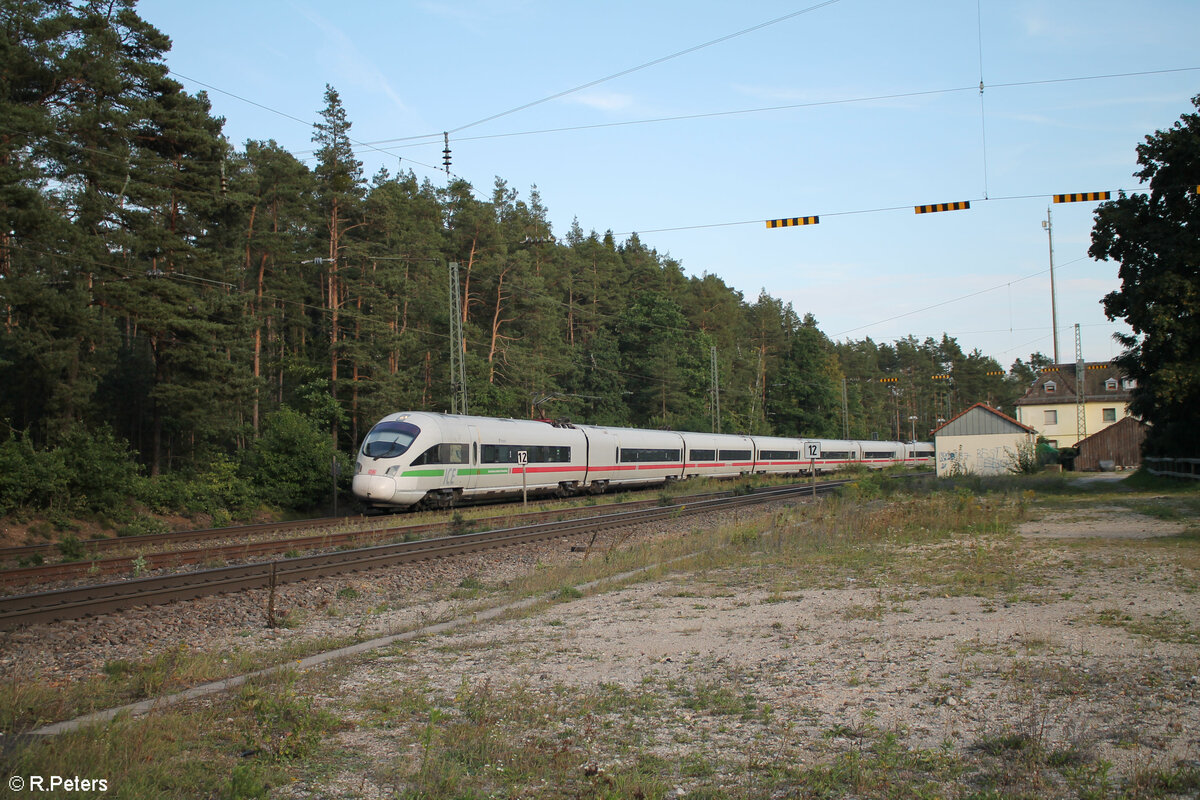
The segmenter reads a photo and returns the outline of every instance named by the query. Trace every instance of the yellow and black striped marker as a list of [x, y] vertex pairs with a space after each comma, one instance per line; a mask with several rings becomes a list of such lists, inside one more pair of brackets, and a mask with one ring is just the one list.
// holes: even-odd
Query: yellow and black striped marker
[[1064, 194], [1057, 194], [1053, 196], [1053, 203], [1059, 203], [1084, 202], [1105, 200], [1109, 200], [1111, 196], [1111, 192], [1106, 191], [1102, 192], [1095, 192]]
[[959, 201], [961, 202], [944, 203], [914, 206], [915, 214], [935, 213], [938, 212], [963, 210], [970, 209], [970, 201]]
[[787, 218], [771, 220], [766, 221], [766, 228], [775, 228], [795, 226], [819, 224], [819, 216], [804, 216], [806, 217]]
[[893, 383], [898, 382], [898, 378], [883, 378], [879, 379], [879, 383]]

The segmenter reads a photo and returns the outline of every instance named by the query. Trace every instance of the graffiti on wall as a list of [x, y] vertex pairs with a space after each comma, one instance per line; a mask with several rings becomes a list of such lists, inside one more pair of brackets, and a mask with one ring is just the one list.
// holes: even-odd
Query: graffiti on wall
[[965, 452], [961, 444], [955, 451], [942, 451], [938, 453], [938, 462], [937, 471], [939, 475], [957, 475], [976, 474], [983, 475], [1008, 473], [1014, 462], [1015, 454], [1012, 448], [1007, 446], [981, 447], [971, 452]]

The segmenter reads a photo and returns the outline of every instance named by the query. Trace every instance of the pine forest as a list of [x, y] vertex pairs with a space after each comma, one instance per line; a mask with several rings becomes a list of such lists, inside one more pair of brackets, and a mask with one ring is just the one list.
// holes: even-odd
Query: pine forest
[[[228, 142], [203, 93], [189, 96], [167, 71], [168, 38], [139, 17], [131, 0], [83, 5], [29, 0], [5, 3], [0, 105], [0, 513], [129, 515], [130, 499], [147, 507], [237, 515], [260, 504], [301, 509], [325, 502], [334, 460], [347, 477], [356, 445], [379, 417], [398, 410], [452, 410], [451, 354], [460, 347], [471, 414], [689, 430], [890, 439], [923, 438], [934, 425], [980, 400], [1009, 410], [1045, 360], [1037, 354], [1006, 369], [978, 351], [964, 354], [953, 338], [830, 341], [813, 316], [762, 292], [747, 298], [712, 273], [697, 277], [638, 239], [582, 229], [552, 230], [536, 186], [520, 192], [498, 177], [491, 188], [418, 179], [412, 172], [364, 174], [351, 142], [352, 121], [333, 86], [314, 99], [313, 157], [308, 165], [272, 141]], [[452, 302], [451, 264], [457, 265], [459, 304]]]

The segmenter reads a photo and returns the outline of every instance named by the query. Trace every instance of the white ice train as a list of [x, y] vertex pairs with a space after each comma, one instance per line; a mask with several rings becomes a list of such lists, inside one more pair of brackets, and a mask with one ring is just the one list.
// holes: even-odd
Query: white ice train
[[503, 419], [409, 411], [386, 416], [366, 435], [358, 454], [352, 486], [354, 494], [369, 508], [449, 508], [461, 499], [483, 500], [521, 493], [523, 486], [532, 494], [599, 494], [612, 487], [645, 485], [698, 476], [727, 477], [756, 473], [797, 474], [827, 472], [855, 464], [878, 468], [899, 464], [923, 466], [933, 465], [933, 446], [926, 443], [809, 439], [632, 429], [530, 420]]

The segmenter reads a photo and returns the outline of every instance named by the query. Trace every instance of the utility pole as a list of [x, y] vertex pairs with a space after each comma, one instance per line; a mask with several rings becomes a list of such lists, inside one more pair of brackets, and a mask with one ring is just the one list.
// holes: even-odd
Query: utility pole
[[462, 306], [457, 262], [449, 262], [450, 341], [451, 403], [451, 414], [468, 414], [467, 391], [465, 372], [465, 342], [461, 318]]
[[1082, 353], [1080, 327], [1077, 322], [1074, 327], [1075, 333], [1076, 375], [1077, 443], [1087, 436], [1086, 421], [1086, 397], [1085, 388], [1086, 368]]
[[1053, 348], [1054, 362], [1057, 366], [1060, 362], [1056, 299], [1054, 275], [1053, 248], [1051, 211], [1048, 206], [1047, 213], [1047, 219], [1042, 223], [1042, 227], [1047, 231], [1049, 243], [1049, 254], [1052, 315], [1053, 341]]

